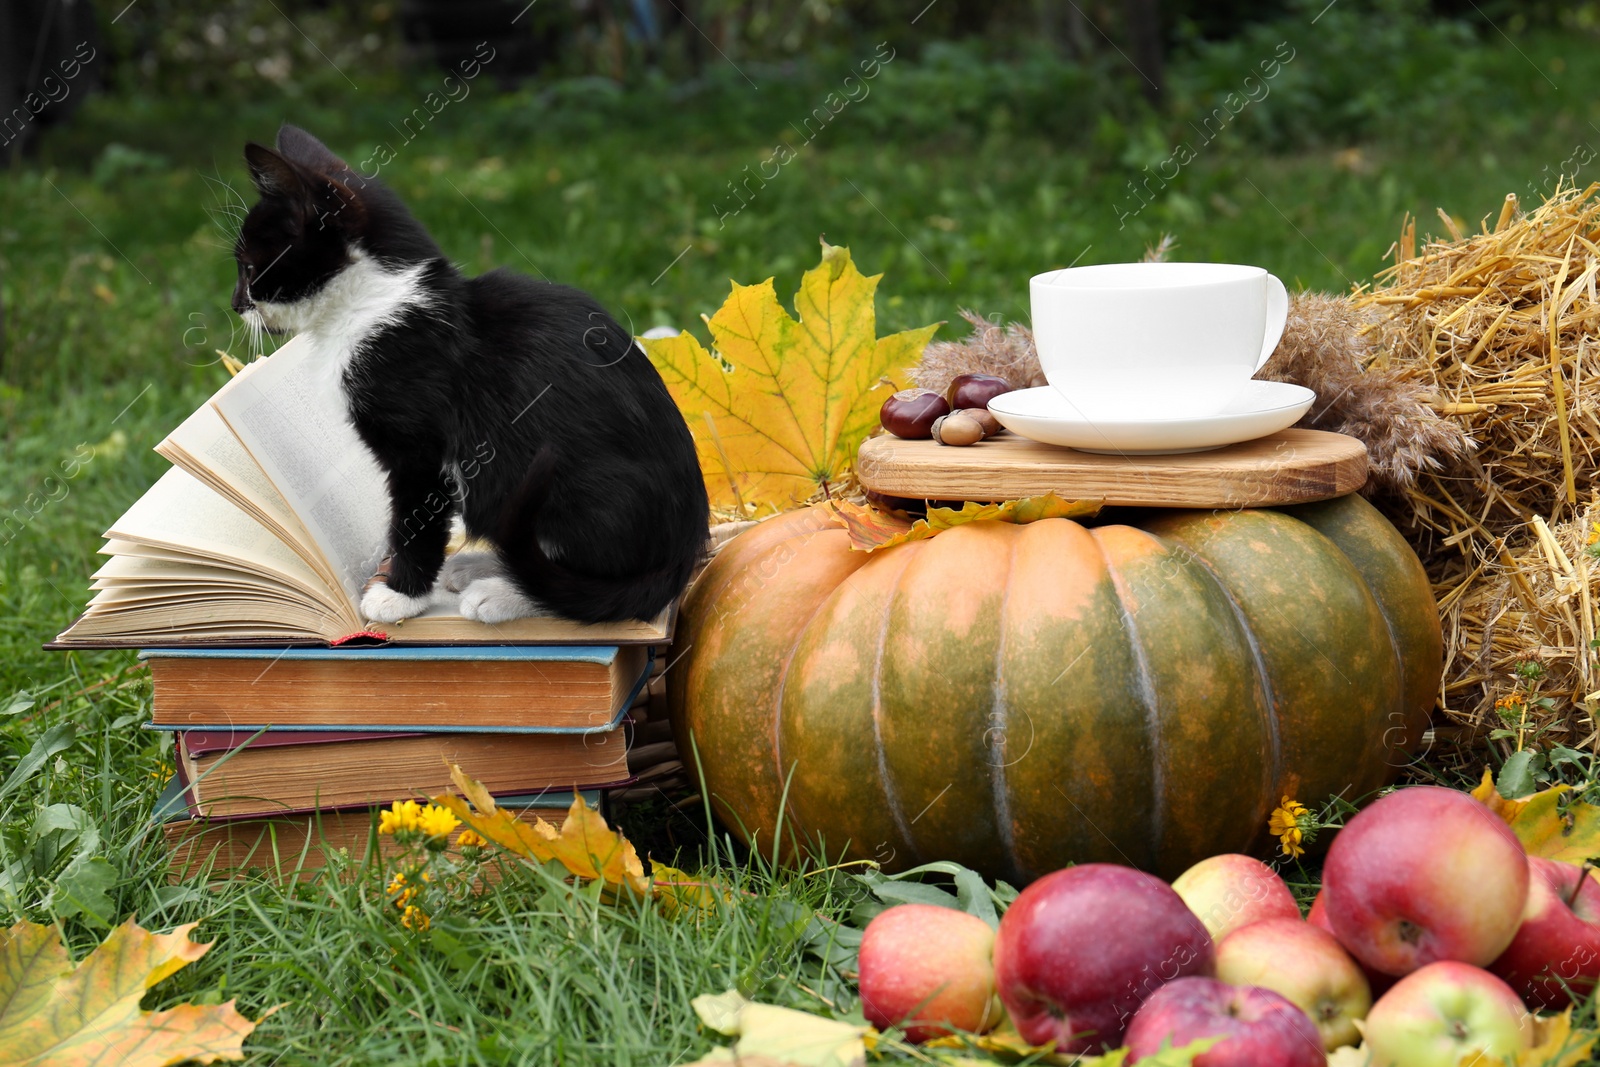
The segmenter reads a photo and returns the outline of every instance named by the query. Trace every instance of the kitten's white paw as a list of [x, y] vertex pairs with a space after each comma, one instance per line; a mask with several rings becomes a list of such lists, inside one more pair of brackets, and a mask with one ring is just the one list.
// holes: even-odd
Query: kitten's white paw
[[379, 581], [364, 593], [360, 605], [361, 614], [367, 619], [374, 622], [397, 623], [420, 615], [430, 606], [430, 596], [413, 597], [398, 592], [385, 583]]
[[447, 591], [461, 592], [480, 579], [502, 575], [503, 568], [497, 556], [490, 552], [457, 552], [446, 561], [438, 580]]
[[496, 624], [526, 617], [547, 614], [536, 601], [523, 594], [509, 578], [499, 575], [479, 579], [471, 583], [462, 594], [459, 609], [461, 615], [467, 619], [490, 624]]

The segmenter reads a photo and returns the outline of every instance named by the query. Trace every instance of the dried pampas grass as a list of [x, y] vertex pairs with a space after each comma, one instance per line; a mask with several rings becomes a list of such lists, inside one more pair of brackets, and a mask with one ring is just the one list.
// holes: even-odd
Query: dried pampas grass
[[917, 367], [913, 370], [912, 379], [916, 386], [945, 393], [952, 379], [961, 374], [989, 374], [1004, 378], [1016, 388], [1031, 388], [1047, 384], [1039, 364], [1031, 330], [1017, 322], [1003, 325], [968, 309], [961, 309], [960, 314], [973, 328], [972, 333], [963, 341], [937, 341], [927, 345]]
[[1372, 317], [1354, 307], [1347, 297], [1308, 292], [1292, 295], [1283, 338], [1258, 377], [1307, 386], [1318, 394], [1315, 403], [1298, 425], [1347, 434], [1366, 443], [1371, 471], [1366, 493], [1376, 496], [1406, 494], [1421, 473], [1442, 470], [1468, 456], [1469, 442], [1458, 426], [1425, 404], [1425, 388], [1387, 368], [1372, 366], [1376, 352], [1366, 331]]

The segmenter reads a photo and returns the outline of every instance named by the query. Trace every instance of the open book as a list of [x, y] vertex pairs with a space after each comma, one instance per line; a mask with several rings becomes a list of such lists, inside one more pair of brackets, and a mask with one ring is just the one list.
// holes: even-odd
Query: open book
[[591, 625], [546, 616], [493, 625], [466, 620], [456, 612], [457, 596], [440, 592], [427, 613], [402, 623], [370, 627], [359, 611], [361, 592], [386, 550], [389, 500], [384, 474], [348, 420], [338, 380], [298, 338], [246, 367], [155, 448], [175, 465], [108, 529], [102, 553], [111, 557], [93, 576], [94, 595], [85, 612], [51, 647], [155, 647], [194, 644], [324, 644], [371, 627], [398, 643], [425, 644], [615, 644], [661, 642], [670, 638], [671, 608], [653, 620]]

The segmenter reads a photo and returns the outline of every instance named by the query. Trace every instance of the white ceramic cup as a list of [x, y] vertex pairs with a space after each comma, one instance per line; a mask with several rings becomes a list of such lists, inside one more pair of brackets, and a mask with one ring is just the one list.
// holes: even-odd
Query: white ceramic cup
[[1270, 357], [1282, 334], [1288, 310], [1288, 294], [1281, 280], [1257, 266], [1208, 263], [1124, 263], [1068, 268], [1037, 275], [1030, 282], [1033, 330], [1042, 370], [1050, 384], [1067, 399], [1077, 417], [1092, 420], [1168, 419], [1201, 416], [1220, 410]]

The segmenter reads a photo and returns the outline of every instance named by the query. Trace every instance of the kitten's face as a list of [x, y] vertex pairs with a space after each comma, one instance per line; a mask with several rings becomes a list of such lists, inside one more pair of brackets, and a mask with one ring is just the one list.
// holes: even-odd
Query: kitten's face
[[351, 188], [320, 172], [255, 144], [245, 150], [261, 200], [248, 212], [234, 247], [239, 272], [231, 306], [252, 325], [274, 332], [297, 330], [304, 320], [307, 307], [334, 277], [352, 262], [363, 210]]

